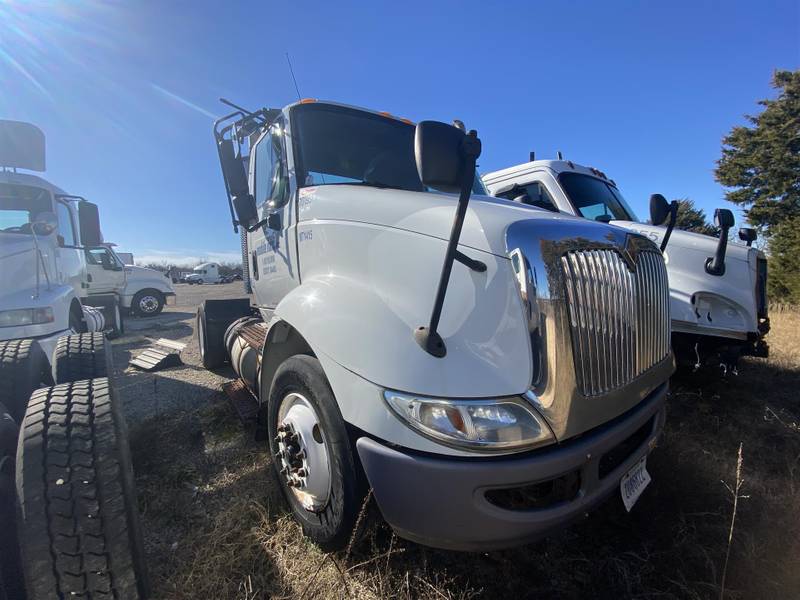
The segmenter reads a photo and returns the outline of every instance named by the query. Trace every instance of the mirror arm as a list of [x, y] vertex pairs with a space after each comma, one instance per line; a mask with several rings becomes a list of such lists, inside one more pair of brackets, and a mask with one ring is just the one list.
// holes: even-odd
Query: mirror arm
[[716, 276], [722, 276], [725, 272], [725, 258], [728, 240], [729, 228], [727, 227], [722, 227], [720, 231], [720, 236], [714, 257], [710, 257], [706, 259], [705, 269], [708, 274]]
[[443, 340], [437, 330], [453, 264], [459, 253], [457, 248], [469, 201], [476, 170], [476, 162], [481, 150], [481, 144], [475, 130], [471, 130], [464, 138], [461, 145], [464, 170], [457, 208], [450, 235], [432, 312], [428, 327], [420, 326], [414, 332], [414, 336], [418, 344], [425, 350], [434, 357], [441, 358], [446, 355], [446, 348]]
[[487, 268], [486, 264], [481, 261], [472, 258], [464, 254], [457, 249], [455, 252], [455, 260], [459, 262], [468, 268], [477, 272], [485, 272]]
[[675, 199], [670, 204], [670, 208], [669, 221], [661, 244], [660, 249], [663, 254], [666, 248], [672, 232], [676, 224], [677, 219], [678, 203]]

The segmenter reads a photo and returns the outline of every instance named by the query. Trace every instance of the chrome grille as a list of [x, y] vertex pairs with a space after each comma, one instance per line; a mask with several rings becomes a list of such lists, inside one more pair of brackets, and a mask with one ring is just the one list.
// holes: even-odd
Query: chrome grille
[[583, 396], [598, 396], [622, 387], [664, 359], [670, 352], [669, 292], [666, 268], [661, 253], [650, 251], [637, 252], [636, 267], [634, 271], [617, 251], [609, 249], [569, 251], [561, 259], [568, 301], [577, 382]]

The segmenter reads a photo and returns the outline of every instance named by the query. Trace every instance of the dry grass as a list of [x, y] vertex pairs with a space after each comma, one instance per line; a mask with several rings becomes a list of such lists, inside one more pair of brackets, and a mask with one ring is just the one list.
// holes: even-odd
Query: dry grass
[[742, 444], [741, 491], [732, 535], [724, 598], [796, 597], [800, 588], [800, 403], [800, 312], [780, 311], [772, 313], [771, 359], [744, 360], [738, 377], [723, 379], [705, 372], [674, 379], [665, 436], [647, 464], [654, 481], [630, 515], [613, 498], [586, 521], [536, 545], [502, 552], [464, 554], [432, 550], [398, 539], [377, 518], [349, 553], [324, 554], [305, 540], [277, 494], [264, 448], [241, 429], [221, 395], [200, 413], [178, 412], [143, 423], [131, 432], [154, 596], [158, 598], [507, 598], [511, 597], [614, 598], [719, 598], [734, 501], [726, 485], [737, 481], [737, 450]]

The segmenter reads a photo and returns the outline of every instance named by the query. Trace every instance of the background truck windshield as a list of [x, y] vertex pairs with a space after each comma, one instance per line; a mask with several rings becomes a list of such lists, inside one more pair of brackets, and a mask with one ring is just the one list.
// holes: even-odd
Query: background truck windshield
[[[393, 118], [353, 109], [322, 104], [307, 104], [295, 107], [293, 114], [293, 125], [296, 131], [295, 142], [299, 148], [296, 154], [298, 165], [297, 174], [299, 187], [339, 184], [365, 185], [422, 192], [426, 190], [419, 178], [416, 166], [414, 146], [415, 126]], [[476, 176], [472, 192], [478, 194], [487, 195], [480, 178]]]
[[30, 224], [38, 214], [52, 211], [50, 196], [47, 191], [37, 187], [5, 184], [0, 184], [0, 233], [12, 233], [31, 234]]
[[559, 174], [559, 181], [567, 196], [575, 209], [582, 217], [593, 220], [605, 221], [612, 220], [639, 221], [636, 216], [615, 186], [598, 178], [573, 172]]

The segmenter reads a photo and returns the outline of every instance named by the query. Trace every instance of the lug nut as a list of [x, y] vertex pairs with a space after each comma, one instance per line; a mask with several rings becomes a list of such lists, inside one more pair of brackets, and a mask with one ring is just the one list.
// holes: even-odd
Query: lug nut
[[302, 468], [301, 468], [296, 471], [296, 475], [299, 477], [305, 477], [307, 476], [307, 472], [306, 469]]

